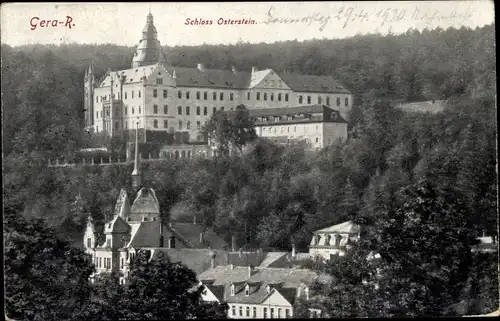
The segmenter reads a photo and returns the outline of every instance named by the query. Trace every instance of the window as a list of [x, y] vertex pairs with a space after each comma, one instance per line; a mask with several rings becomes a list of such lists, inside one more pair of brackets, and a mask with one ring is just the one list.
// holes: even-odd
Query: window
[[119, 128], [119, 123], [117, 122], [115, 122], [115, 129], [118, 130]]
[[155, 119], [153, 123], [154, 123], [154, 128], [158, 128], [158, 120]]
[[345, 101], [345, 106], [348, 106], [349, 102], [349, 100], [346, 96]]
[[123, 270], [124, 266], [124, 260], [125, 259], [121, 258], [121, 267]]
[[222, 112], [223, 110], [224, 112], [224, 107], [223, 106], [220, 108]]
[[183, 126], [182, 121], [179, 121], [178, 124], [178, 129], [181, 130], [182, 128], [182, 124]]
[[272, 92], [270, 95], [270, 100], [273, 101], [274, 101], [274, 95]]
[[199, 115], [201, 114], [201, 110], [199, 106], [197, 106], [196, 111], [196, 115], [200, 116]]
[[280, 93], [278, 93], [278, 101], [281, 101], [282, 94]]
[[157, 96], [157, 91], [155, 88], [153, 91], [153, 97], [156, 98]]
[[336, 102], [337, 106], [340, 106], [340, 101], [341, 101], [339, 96], [338, 98], [337, 96]]
[[168, 93], [167, 90], [163, 90], [163, 98], [167, 98], [168, 97]]
[[236, 309], [234, 305], [232, 307], [232, 315], [236, 315]]
[[124, 124], [124, 128], [127, 129], [128, 127], [128, 122], [125, 121]]
[[207, 92], [204, 92], [204, 100], [207, 100], [208, 94]]
[[164, 114], [168, 114], [168, 105], [164, 105], [163, 108]]
[[274, 308], [270, 308], [270, 318], [274, 318]]
[[139, 105], [139, 109], [138, 113], [141, 114], [141, 107]]
[[182, 98], [182, 92], [180, 91], [178, 91], [178, 97], [179, 99]]
[[217, 99], [217, 93], [215, 92], [213, 92], [213, 100], [216, 101]]
[[107, 247], [111, 247], [111, 239], [107, 239], [106, 242], [107, 240], [106, 245]]
[[230, 93], [230, 101], [233, 101], [234, 97], [234, 94], [232, 93]]
[[163, 78], [157, 78], [156, 80], [156, 84], [159, 85], [163, 84]]
[[289, 318], [290, 316], [290, 310], [289, 309], [285, 309], [285, 318]]
[[125, 115], [127, 115], [127, 109], [129, 108], [125, 107], [124, 112]]
[[307, 96], [307, 103], [310, 104], [311, 104], [311, 96]]
[[186, 99], [190, 99], [190, 93], [188, 90], [186, 93]]
[[99, 128], [100, 127], [96, 126], [96, 132], [99, 132]]
[[299, 96], [299, 104], [302, 104], [303, 102], [303, 96], [301, 96], [303, 95]]
[[248, 284], [245, 288], [245, 295], [248, 296], [249, 296], [249, 288]]
[[267, 93], [264, 93], [264, 97], [263, 95], [264, 101], [267, 101]]
[[222, 91], [220, 94], [220, 100], [223, 101], [224, 99], [224, 94]]
[[127, 92], [125, 92], [124, 95], [124, 99], [127, 99]]
[[256, 95], [256, 99], [259, 100], [260, 100], [260, 92], [257, 92]]
[[242, 306], [239, 306], [239, 316], [243, 316], [243, 310]]
[[251, 94], [250, 96], [250, 92], [247, 92], [247, 100], [250, 100]]
[[[138, 94], [139, 99], [141, 96], [141, 91], [139, 89]], [[166, 92], [166, 91], [165, 90], [165, 92]]]
[[213, 114], [217, 113], [216, 112], [216, 107], [213, 107]]
[[267, 309], [265, 306], [263, 309], [263, 318], [267, 318]]
[[204, 115], [208, 115], [208, 108], [206, 107], [204, 107]]
[[132, 89], [131, 95], [132, 93], [132, 97], [130, 98], [134, 98], [134, 91]]
[[250, 315], [250, 307], [247, 306], [246, 309], [246, 316], [249, 317]]
[[96, 114], [96, 118], [99, 118], [99, 112], [97, 110]]
[[326, 105], [330, 105], [330, 97], [327, 96], [326, 99]]
[[191, 123], [190, 121], [187, 121], [186, 126], [187, 129], [190, 129], [191, 125], [190, 127]]
[[156, 115], [158, 112], [158, 106], [155, 104], [153, 107], [153, 111]]
[[196, 99], [200, 99], [200, 93], [199, 90], [196, 94]]
[[100, 97], [96, 96], [96, 103], [100, 102], [98, 100], [98, 98]]
[[182, 115], [182, 107], [180, 106], [178, 106], [178, 115]]
[[186, 115], [190, 115], [190, 107], [188, 106], [186, 106]]
[[319, 95], [317, 99], [318, 104], [322, 104], [322, 99]]
[[136, 113], [135, 112], [135, 110], [133, 106], [132, 108], [132, 114]]
[[91, 244], [91, 238], [88, 238], [87, 241], [87, 248], [91, 248], [92, 247]]
[[256, 318], [257, 311], [256, 307], [253, 307], [253, 318]]
[[288, 92], [286, 95], [285, 93], [285, 101], [288, 102], [289, 98]]
[[164, 120], [164, 128], [168, 128], [168, 120]]
[[198, 130], [201, 129], [201, 122], [199, 121], [197, 121], [197, 128]]
[[278, 308], [277, 311], [277, 318], [281, 318], [281, 308]]

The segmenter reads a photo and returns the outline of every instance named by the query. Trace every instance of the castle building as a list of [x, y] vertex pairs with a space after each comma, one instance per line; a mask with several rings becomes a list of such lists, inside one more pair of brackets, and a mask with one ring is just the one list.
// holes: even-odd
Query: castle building
[[[323, 105], [339, 112], [341, 117], [346, 119], [348, 110], [352, 107], [352, 94], [331, 76], [299, 75], [275, 71], [271, 69], [259, 70], [255, 67], [250, 71], [208, 69], [201, 63], [191, 68], [171, 66], [162, 50], [153, 21], [153, 16], [149, 13], [142, 33], [142, 37], [136, 49], [130, 69], [115, 71], [108, 70], [104, 77], [97, 79], [91, 64], [85, 76], [85, 114], [86, 128], [98, 133], [103, 132], [113, 135], [117, 132], [135, 128], [135, 122], [139, 122], [139, 127], [147, 132], [186, 133], [190, 142], [202, 142], [204, 138], [200, 131], [202, 127], [214, 113], [221, 110], [230, 111], [243, 104], [248, 110], [257, 110], [269, 108], [283, 108], [292, 109], [306, 106]], [[145, 134], [143, 140], [148, 140]]]
[[[160, 216], [160, 208], [155, 190], [149, 187], [143, 181], [138, 147], [139, 143], [138, 130], [136, 131], [135, 158], [131, 189], [122, 188], [118, 197], [112, 219], [104, 224], [103, 233], [99, 233], [98, 228], [90, 216], [85, 230], [83, 243], [86, 253], [90, 254], [96, 269], [96, 274], [107, 272], [122, 272], [121, 283], [125, 282], [128, 276], [130, 264], [137, 252], [145, 250], [150, 251], [152, 259], [158, 252], [164, 252], [199, 272], [209, 268], [216, 262], [212, 262], [217, 252], [227, 248], [227, 243], [210, 229], [200, 224], [193, 223], [163, 222]], [[223, 259], [225, 255], [220, 254], [219, 260]], [[133, 202], [128, 201], [133, 196]], [[219, 264], [226, 263], [220, 260]]]

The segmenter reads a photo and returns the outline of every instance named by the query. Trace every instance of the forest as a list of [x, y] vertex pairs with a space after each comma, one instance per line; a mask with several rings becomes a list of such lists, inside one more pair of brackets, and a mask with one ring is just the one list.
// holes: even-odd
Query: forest
[[[412, 30], [400, 35], [363, 35], [347, 39], [292, 41], [269, 44], [249, 44], [164, 48], [170, 63], [179, 66], [194, 66], [201, 61], [208, 68], [229, 68], [233, 65], [242, 70], [271, 68], [279, 72], [332, 75], [353, 92], [355, 103], [349, 115], [349, 139], [344, 143], [329, 146], [316, 153], [296, 147], [277, 146], [265, 140], [257, 140], [246, 154], [188, 161], [168, 160], [143, 164], [145, 179], [156, 191], [164, 219], [191, 220], [195, 214], [198, 221], [212, 227], [229, 241], [231, 235], [236, 236], [240, 247], [290, 250], [292, 242], [301, 251], [306, 251], [312, 231], [348, 220], [375, 226], [387, 221], [387, 210], [399, 204], [412, 203], [415, 198], [402, 192], [408, 187], [424, 182], [452, 199], [453, 208], [446, 224], [453, 225], [453, 213], [461, 213], [456, 222], [463, 222], [474, 236], [496, 235], [497, 217], [496, 82], [495, 25], [473, 29]], [[86, 147], [90, 138], [83, 130], [83, 75], [92, 58], [98, 77], [108, 70], [128, 69], [134, 48], [111, 45], [35, 45], [16, 47], [2, 46], [2, 81], [4, 176], [4, 214], [12, 218], [41, 219], [63, 237], [79, 248], [88, 212], [100, 222], [110, 218], [120, 189], [129, 184], [132, 165], [124, 165], [66, 168], [47, 168], [48, 158], [75, 155], [79, 148]], [[445, 111], [434, 114], [404, 112], [394, 107], [393, 101], [417, 101], [431, 99], [447, 99]]]

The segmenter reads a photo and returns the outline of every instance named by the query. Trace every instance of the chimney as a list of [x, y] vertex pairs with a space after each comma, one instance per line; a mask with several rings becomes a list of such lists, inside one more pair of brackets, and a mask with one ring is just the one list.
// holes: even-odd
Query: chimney
[[164, 241], [163, 228], [163, 224], [160, 220], [160, 234], [159, 243], [159, 247], [162, 248], [164, 247]]
[[211, 263], [211, 268], [215, 268], [216, 267], [215, 256], [216, 258], [216, 253], [212, 251], [211, 253], [210, 251]]
[[292, 243], [292, 258], [295, 258], [296, 254], [296, 248], [294, 243]]
[[231, 237], [232, 245], [232, 252], [236, 252], [236, 237], [234, 236]]
[[198, 63], [197, 65], [197, 69], [203, 72], [205, 71], [204, 65], [202, 63]]
[[252, 73], [254, 73], [258, 71], [257, 67], [252, 66]]
[[199, 241], [199, 243], [202, 244], [204, 243], [204, 236], [202, 231], [200, 234]]

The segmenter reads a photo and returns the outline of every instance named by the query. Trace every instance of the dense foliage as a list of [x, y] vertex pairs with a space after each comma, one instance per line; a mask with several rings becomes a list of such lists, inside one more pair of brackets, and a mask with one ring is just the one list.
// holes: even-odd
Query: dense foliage
[[[284, 148], [263, 140], [256, 141], [247, 153], [213, 159], [188, 162], [165, 161], [144, 164], [145, 180], [156, 189], [163, 215], [180, 220], [191, 220], [193, 215], [225, 237], [236, 236], [240, 246], [267, 247], [288, 251], [292, 240], [299, 250], [305, 250], [313, 230], [349, 219], [370, 224], [379, 220], [378, 215], [402, 198], [401, 189], [425, 179], [436, 190], [459, 196], [457, 209], [445, 211], [462, 216], [473, 237], [483, 234], [496, 235], [497, 214], [495, 46], [494, 24], [482, 28], [410, 31], [405, 34], [384, 36], [369, 35], [340, 40], [318, 40], [254, 45], [178, 47], [168, 49], [171, 64], [191, 67], [202, 61], [209, 68], [229, 68], [233, 65], [242, 70], [249, 70], [252, 66], [299, 73], [335, 75], [355, 95], [355, 104], [349, 116], [349, 139], [346, 143], [329, 146], [316, 154], [297, 147]], [[98, 222], [109, 218], [120, 188], [130, 182], [131, 165], [47, 169], [47, 158], [74, 157], [76, 148], [89, 147], [90, 137], [81, 130], [83, 115], [83, 73], [93, 52], [96, 73], [101, 76], [108, 67], [114, 70], [129, 68], [132, 48], [104, 45], [27, 46], [15, 48], [2, 45], [2, 64], [4, 176], [4, 209], [6, 214], [41, 218], [80, 245], [86, 214], [90, 212]], [[394, 100], [443, 99], [448, 99], [446, 110], [436, 114], [406, 113], [392, 107]], [[447, 291], [448, 280], [435, 286]], [[78, 195], [82, 196], [77, 207], [73, 204]], [[462, 278], [448, 273], [445, 278]], [[470, 281], [471, 286], [485, 281]], [[419, 235], [410, 229], [407, 235]]]

